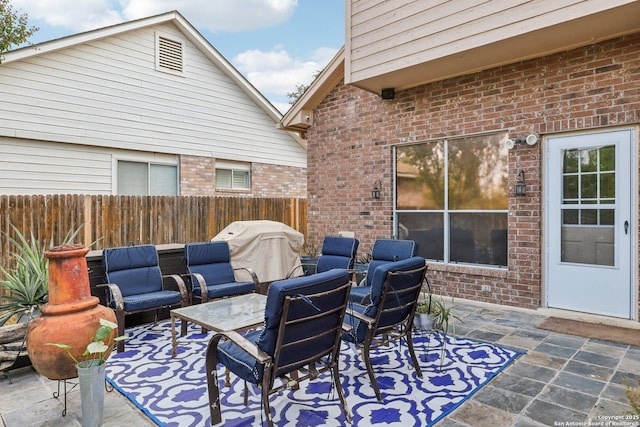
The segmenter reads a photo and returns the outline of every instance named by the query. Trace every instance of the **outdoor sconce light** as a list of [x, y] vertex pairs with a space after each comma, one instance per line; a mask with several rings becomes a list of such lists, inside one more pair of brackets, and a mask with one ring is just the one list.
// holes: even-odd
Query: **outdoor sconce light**
[[382, 184], [380, 180], [376, 180], [374, 186], [374, 187], [371, 193], [371, 197], [376, 200], [380, 199], [381, 193]]
[[525, 137], [519, 137], [514, 140], [510, 139], [506, 140], [506, 145], [509, 150], [514, 148], [517, 145], [522, 145], [526, 143], [526, 144], [531, 146], [536, 144], [536, 143], [538, 139], [537, 135], [533, 134], [530, 134]]
[[522, 196], [526, 196], [526, 186], [525, 182], [524, 171], [520, 170], [518, 174], [518, 178], [515, 187], [515, 195], [519, 197]]

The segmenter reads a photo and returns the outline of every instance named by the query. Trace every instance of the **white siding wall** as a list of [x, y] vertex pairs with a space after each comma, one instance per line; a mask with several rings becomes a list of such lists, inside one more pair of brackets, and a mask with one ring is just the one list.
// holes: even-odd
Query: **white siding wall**
[[174, 155], [151, 153], [144, 153], [72, 144], [67, 144], [12, 138], [0, 137], [0, 194], [7, 195], [42, 194], [113, 194], [115, 177], [111, 178], [115, 160], [146, 161], [178, 165], [178, 157]]
[[[306, 151], [288, 134], [275, 128], [274, 121], [171, 24], [141, 29], [0, 65], [0, 136], [165, 153], [207, 156], [225, 159], [300, 167], [306, 167]], [[155, 70], [155, 31], [186, 41], [185, 76], [177, 76]]]
[[[396, 0], [348, 0], [346, 54], [346, 82], [355, 82], [430, 61], [457, 54], [464, 58], [463, 52], [545, 28], [633, 2], [629, 0], [556, 0], [420, 0], [416, 1]], [[547, 49], [541, 40], [539, 50]]]

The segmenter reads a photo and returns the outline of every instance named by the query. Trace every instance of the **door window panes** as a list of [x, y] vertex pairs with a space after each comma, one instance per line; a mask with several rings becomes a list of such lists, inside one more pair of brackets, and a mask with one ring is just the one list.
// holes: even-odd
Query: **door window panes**
[[563, 162], [562, 171], [562, 219], [561, 238], [562, 244], [561, 261], [565, 262], [604, 265], [613, 265], [614, 232], [616, 171], [615, 170], [615, 145], [589, 148], [565, 150], [562, 155]]

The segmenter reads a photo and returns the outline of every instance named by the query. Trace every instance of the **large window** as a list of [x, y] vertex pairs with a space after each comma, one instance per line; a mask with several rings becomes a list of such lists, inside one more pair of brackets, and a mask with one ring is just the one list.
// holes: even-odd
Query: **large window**
[[419, 255], [429, 259], [449, 263], [463, 263], [502, 266], [507, 266], [508, 173], [506, 140], [509, 134], [503, 133], [434, 141], [396, 147], [396, 220], [398, 237], [417, 241]]
[[125, 195], [165, 195], [174, 196], [178, 195], [178, 173], [176, 165], [155, 164], [146, 162], [139, 162], [119, 160], [117, 164], [118, 188], [118, 194]]
[[216, 166], [215, 181], [217, 189], [239, 189], [246, 190], [251, 188], [250, 173], [250, 164], [240, 163], [236, 163], [217, 161]]

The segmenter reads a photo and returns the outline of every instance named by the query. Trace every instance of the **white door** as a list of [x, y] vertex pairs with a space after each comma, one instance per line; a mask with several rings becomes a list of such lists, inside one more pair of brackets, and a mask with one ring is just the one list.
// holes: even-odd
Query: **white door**
[[633, 136], [632, 130], [613, 131], [553, 137], [546, 138], [546, 236], [546, 301], [548, 307], [626, 318], [631, 318], [632, 304], [631, 237], [632, 233], [631, 200], [631, 151]]

